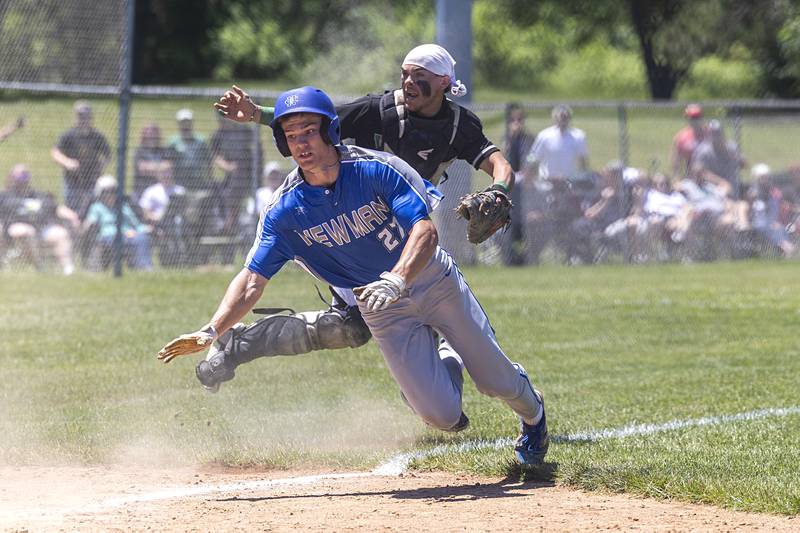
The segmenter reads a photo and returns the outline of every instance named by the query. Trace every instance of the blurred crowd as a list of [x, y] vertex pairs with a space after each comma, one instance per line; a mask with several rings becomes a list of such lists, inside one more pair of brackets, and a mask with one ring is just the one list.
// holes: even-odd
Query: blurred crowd
[[[569, 264], [590, 264], [609, 261], [636, 263], [659, 261], [691, 262], [756, 257], [794, 257], [800, 242], [800, 166], [775, 173], [766, 162], [748, 163], [719, 120], [706, 120], [702, 107], [693, 103], [684, 109], [686, 125], [674, 135], [669, 169], [627, 167], [619, 161], [610, 161], [597, 171], [591, 168], [586, 134], [572, 124], [572, 110], [562, 104], [552, 109], [552, 125], [534, 134], [526, 129], [524, 108], [513, 103], [507, 107], [504, 151], [516, 174], [516, 185], [511, 192], [514, 209], [511, 227], [488, 242], [501, 262], [508, 265], [537, 265], [544, 257]], [[109, 141], [94, 127], [92, 106], [82, 99], [74, 104], [74, 126], [62, 133], [49, 153], [63, 175], [63, 203], [39, 188], [27, 165], [17, 164], [8, 172], [5, 187], [0, 193], [0, 266], [22, 261], [43, 269], [48, 260], [68, 276], [78, 268], [101, 271], [110, 267], [118, 225], [122, 228], [123, 258], [131, 269], [197, 266], [213, 262], [232, 263], [250, 247], [257, 216], [286, 175], [279, 162], [264, 162], [257, 130], [219, 117], [216, 129], [207, 139], [195, 131], [193, 111], [181, 108], [175, 115], [174, 132], [166, 141], [159, 125], [154, 122], [143, 125], [134, 148], [131, 185], [121, 206], [117, 207], [118, 183], [108, 167], [112, 155]], [[0, 128], [0, 142], [26, 126], [23, 117]]]
[[[118, 211], [118, 183], [108, 167], [111, 157], [110, 144], [103, 134], [95, 128], [92, 107], [88, 101], [75, 102], [73, 126], [61, 135], [50, 151], [51, 158], [63, 172], [63, 203], [57, 202], [54, 194], [40, 190], [28, 166], [16, 164], [7, 175], [5, 187], [0, 193], [0, 265], [23, 261], [42, 269], [51, 258], [67, 276], [78, 267], [90, 270], [105, 270], [111, 265], [118, 224], [122, 228], [123, 257], [130, 269], [152, 270], [154, 263], [164, 267], [196, 266], [213, 262], [231, 263], [250, 246], [260, 206], [266, 202], [285, 174], [277, 163], [271, 162], [263, 166], [262, 150], [255, 130], [221, 118], [208, 140], [195, 131], [193, 111], [181, 108], [175, 115], [175, 133], [166, 141], [159, 125], [152, 121], [142, 127], [133, 155], [131, 187]], [[0, 129], [0, 142], [24, 126], [24, 118]]]
[[692, 103], [683, 110], [687, 124], [673, 138], [669, 170], [630, 168], [618, 161], [610, 161], [598, 171], [590, 169], [586, 134], [572, 125], [572, 110], [566, 106], [556, 106], [552, 112], [553, 125], [533, 135], [526, 130], [524, 108], [511, 103], [506, 111], [505, 153], [517, 176], [517, 187], [511, 192], [516, 215], [509, 229], [494, 240], [502, 262], [509, 265], [538, 264], [544, 252], [568, 264], [590, 264], [609, 261], [636, 263], [663, 261], [693, 262], [756, 257], [790, 257], [795, 255], [800, 237], [800, 166], [776, 174], [765, 161], [749, 165], [737, 144], [728, 138], [720, 120], [705, 120], [702, 107]]

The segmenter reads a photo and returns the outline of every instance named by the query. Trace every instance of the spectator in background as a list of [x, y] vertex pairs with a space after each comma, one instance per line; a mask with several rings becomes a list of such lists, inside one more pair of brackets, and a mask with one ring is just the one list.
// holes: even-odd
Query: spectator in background
[[506, 128], [503, 146], [503, 152], [515, 174], [515, 183], [510, 194], [510, 198], [514, 207], [510, 225], [504, 233], [500, 234], [501, 244], [501, 255], [504, 265], [521, 265], [525, 263], [525, 215], [527, 211], [525, 200], [530, 188], [525, 183], [525, 177], [522, 171], [526, 161], [527, 156], [533, 145], [535, 137], [527, 132], [525, 125], [525, 111], [519, 104], [511, 103], [506, 108]]
[[175, 184], [173, 176], [173, 162], [171, 158], [167, 158], [159, 171], [158, 183], [152, 185], [143, 191], [139, 204], [144, 221], [152, 227], [151, 240], [154, 247], [158, 252], [160, 266], [185, 266], [191, 250], [197, 243], [193, 238], [193, 229], [187, 221], [187, 199], [186, 190], [183, 186]]
[[74, 103], [75, 122], [74, 126], [60, 137], [55, 147], [51, 148], [51, 156], [64, 170], [64, 203], [70, 209], [82, 215], [92, 200], [93, 190], [96, 181], [110, 160], [110, 148], [106, 139], [98, 130], [93, 127], [92, 108], [88, 101], [80, 100]]
[[753, 166], [751, 170], [752, 184], [748, 192], [750, 225], [758, 236], [771, 246], [779, 250], [785, 257], [794, 254], [795, 247], [790, 240], [785, 225], [780, 220], [782, 196], [781, 191], [772, 183], [770, 167], [762, 163]]
[[218, 128], [211, 137], [210, 144], [214, 165], [223, 171], [225, 175], [223, 182], [218, 186], [223, 215], [222, 234], [230, 236], [237, 235], [239, 215], [244, 200], [256, 188], [258, 180], [254, 173], [262, 167], [262, 152], [256, 128], [235, 122], [218, 115]]
[[[117, 231], [116, 200], [118, 183], [114, 176], [105, 175], [98, 178], [94, 189], [95, 201], [91, 204], [83, 221], [82, 230], [85, 238], [89, 239], [92, 247], [90, 254], [90, 267], [97, 270], [106, 269], [110, 263], [112, 248]], [[131, 207], [125, 202], [122, 211], [122, 227], [124, 250], [124, 255], [129, 267], [133, 269], [152, 270], [152, 264], [150, 248], [150, 241], [146, 226], [139, 221]]]
[[194, 251], [188, 256], [199, 264], [207, 262], [208, 250], [200, 250], [199, 243], [204, 236], [217, 235], [223, 223], [223, 209], [220, 204], [219, 195], [213, 176], [211, 148], [201, 135], [194, 131], [194, 114], [190, 109], [182, 108], [175, 115], [179, 132], [169, 140], [168, 146], [174, 155], [174, 182], [186, 189], [185, 208], [182, 221], [184, 225], [182, 238], [188, 249]]
[[139, 199], [145, 189], [156, 183], [164, 165], [168, 150], [163, 146], [161, 131], [158, 125], [153, 122], [149, 122], [142, 128], [140, 136], [140, 143], [134, 154], [133, 199]]
[[693, 158], [706, 172], [710, 172], [728, 182], [732, 186], [729, 196], [736, 199], [741, 197], [739, 171], [744, 167], [745, 162], [735, 142], [726, 140], [721, 123], [717, 120], [711, 120], [708, 124], [708, 135], [696, 148]]
[[688, 104], [684, 111], [684, 116], [689, 124], [676, 133], [673, 139], [671, 155], [672, 176], [680, 180], [685, 177], [690, 167], [694, 153], [699, 144], [706, 138], [706, 132], [703, 123], [703, 108], [697, 104]]
[[194, 133], [193, 111], [185, 108], [180, 110], [175, 114], [179, 132], [168, 141], [168, 148], [177, 154], [174, 163], [174, 178], [176, 183], [191, 191], [211, 189], [213, 185], [211, 166], [212, 157], [209, 147], [201, 135]]
[[168, 158], [163, 160], [159, 166], [157, 178], [159, 180], [145, 189], [141, 195], [138, 203], [143, 215], [144, 221], [156, 225], [162, 221], [170, 204], [170, 200], [176, 195], [184, 196], [186, 192], [186, 188], [175, 184], [173, 176], [173, 161]]
[[584, 210], [583, 215], [572, 223], [570, 230], [570, 238], [567, 249], [567, 259], [570, 264], [590, 264], [600, 259], [599, 252], [603, 252], [612, 245], [620, 249], [625, 257], [628, 258], [628, 245], [625, 221], [630, 211], [629, 199], [625, 193], [623, 177], [624, 165], [618, 161], [611, 161], [601, 172], [601, 187], [592, 204]]
[[264, 165], [262, 176], [262, 186], [256, 191], [256, 219], [263, 212], [270, 200], [273, 194], [282, 183], [286, 176], [286, 172], [282, 171], [279, 164], [273, 160]]
[[527, 163], [530, 167], [530, 171], [541, 179], [568, 179], [577, 177], [580, 172], [586, 172], [588, 168], [588, 151], [585, 134], [581, 129], [570, 127], [572, 116], [572, 110], [567, 105], [559, 105], [554, 107], [551, 114], [554, 125], [539, 132], [527, 157]]
[[31, 261], [37, 268], [41, 268], [40, 248], [44, 248], [51, 252], [58, 261], [63, 273], [68, 276], [74, 272], [71, 236], [67, 226], [77, 228], [80, 223], [77, 214], [63, 206], [58, 206], [52, 194], [38, 191], [31, 187], [31, 175], [26, 165], [18, 164], [13, 167], [8, 176], [6, 189], [0, 193], [0, 225], [3, 229], [3, 234], [12, 248]]
[[704, 261], [715, 260], [721, 255], [726, 255], [731, 251], [734, 230], [743, 228], [744, 222], [737, 210], [739, 206], [731, 200], [732, 187], [730, 183], [712, 172], [706, 171], [701, 163], [695, 159], [690, 168], [689, 173], [678, 185], [678, 190], [686, 197], [689, 207], [684, 218], [678, 223], [672, 237], [676, 243], [685, 243], [686, 259], [692, 261], [697, 260]]
[[24, 128], [25, 122], [25, 116], [18, 116], [17, 120], [5, 126], [0, 128], [0, 142], [2, 142], [11, 135], [20, 129]]
[[631, 255], [634, 262], [644, 262], [651, 259], [664, 260], [670, 259], [674, 250], [674, 244], [670, 237], [676, 229], [678, 221], [688, 209], [687, 200], [681, 193], [675, 191], [668, 177], [660, 172], [651, 176], [641, 176], [634, 185], [632, 193], [633, 201], [632, 212], [628, 219], [628, 224], [631, 229]]

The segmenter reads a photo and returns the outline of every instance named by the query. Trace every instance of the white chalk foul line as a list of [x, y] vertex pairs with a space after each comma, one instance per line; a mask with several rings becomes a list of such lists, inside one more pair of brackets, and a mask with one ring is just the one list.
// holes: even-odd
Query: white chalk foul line
[[[648, 435], [691, 427], [722, 425], [739, 421], [750, 421], [770, 417], [782, 417], [800, 414], [800, 406], [783, 408], [768, 408], [728, 415], [713, 416], [683, 420], [675, 420], [660, 424], [634, 424], [612, 429], [605, 429], [561, 435], [551, 435], [551, 442], [564, 443], [596, 442], [600, 440], [636, 436]], [[452, 444], [439, 445], [431, 449], [397, 455], [373, 471], [379, 475], [396, 475], [408, 469], [411, 462], [450, 453], [462, 453], [485, 449], [501, 449], [512, 445], [514, 441], [508, 437], [494, 440], [475, 440]]]
[[[80, 510], [84, 512], [98, 511], [130, 504], [218, 493], [235, 492], [283, 486], [295, 486], [312, 484], [325, 480], [398, 475], [406, 471], [412, 461], [450, 453], [462, 453], [486, 449], [501, 449], [509, 446], [514, 442], [509, 437], [493, 440], [476, 440], [453, 444], [440, 445], [427, 450], [398, 454], [370, 472], [339, 473], [266, 480], [245, 481], [224, 484], [183, 487], [177, 487], [149, 493], [129, 495], [104, 500], [93, 506]], [[551, 440], [558, 443], [570, 443], [593, 442], [601, 440], [654, 434], [691, 427], [712, 426], [741, 421], [749, 421], [772, 417], [783, 417], [800, 414], [800, 406], [783, 408], [768, 408], [728, 415], [713, 416], [684, 420], [675, 420], [660, 424], [634, 424], [618, 428], [574, 433], [565, 435], [552, 435]]]

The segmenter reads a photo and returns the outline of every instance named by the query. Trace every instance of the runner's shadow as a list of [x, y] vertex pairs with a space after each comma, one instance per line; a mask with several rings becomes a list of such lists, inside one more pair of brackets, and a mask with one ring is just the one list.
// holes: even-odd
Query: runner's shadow
[[[524, 488], [553, 486], [553, 477], [555, 470], [556, 463], [548, 463], [539, 467], [522, 469], [517, 465], [517, 470], [510, 470], [508, 475], [500, 481], [495, 483], [474, 483], [433, 487], [424, 487], [413, 489], [373, 491], [355, 491], [341, 492], [327, 491], [317, 494], [280, 495], [256, 497], [242, 497], [216, 498], [212, 501], [223, 502], [265, 502], [278, 500], [328, 498], [337, 496], [352, 497], [375, 496], [386, 496], [403, 500], [465, 501], [499, 498], [519, 497], [527, 495], [513, 492], [521, 488], [520, 482], [526, 482]], [[538, 471], [535, 476], [525, 477], [534, 470]]]
[[540, 483], [544, 486], [553, 486], [555, 483], [556, 474], [558, 470], [558, 463], [554, 462], [546, 462], [540, 465], [534, 466], [525, 466], [521, 465], [515, 461], [509, 461], [506, 471], [506, 476], [503, 481], [507, 483], [522, 482], [529, 482]]

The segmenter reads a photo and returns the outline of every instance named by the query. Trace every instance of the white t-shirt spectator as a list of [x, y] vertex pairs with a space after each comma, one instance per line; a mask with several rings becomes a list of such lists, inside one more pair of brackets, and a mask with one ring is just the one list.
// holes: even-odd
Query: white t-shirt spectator
[[170, 197], [175, 194], [185, 194], [185, 188], [179, 185], [173, 185], [166, 187], [160, 182], [147, 187], [140, 196], [139, 207], [146, 213], [148, 217], [154, 220], [161, 220], [165, 214], [168, 206]]
[[569, 128], [563, 132], [555, 125], [542, 130], [538, 135], [527, 158], [529, 164], [536, 162], [539, 166], [539, 178], [558, 177], [566, 178], [575, 177], [578, 173], [578, 167], [577, 163], [579, 158], [588, 158], [588, 151], [585, 134], [582, 130], [575, 128]]
[[678, 187], [696, 212], [709, 212], [717, 214], [722, 213], [725, 207], [725, 193], [720, 188], [709, 182], [705, 182], [702, 186], [690, 179], [685, 179], [680, 182]]
[[647, 193], [643, 208], [645, 213], [649, 215], [655, 215], [665, 217], [669, 217], [676, 216], [683, 208], [687, 204], [687, 199], [677, 191], [667, 194], [651, 188]]

